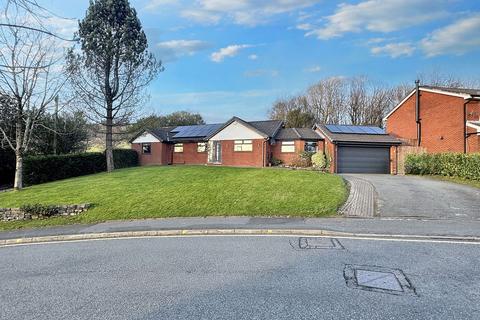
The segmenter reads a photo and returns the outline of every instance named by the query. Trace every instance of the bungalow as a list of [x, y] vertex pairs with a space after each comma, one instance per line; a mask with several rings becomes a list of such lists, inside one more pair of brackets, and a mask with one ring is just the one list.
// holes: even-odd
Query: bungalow
[[162, 128], [147, 130], [132, 140], [132, 148], [138, 151], [141, 165], [155, 164], [159, 165], [178, 164], [204, 164], [234, 166], [245, 166], [262, 167], [269, 166], [274, 158], [280, 160], [287, 165], [293, 163], [302, 151], [319, 152], [325, 152], [329, 158], [332, 172], [344, 173], [348, 172], [385, 173], [395, 172], [395, 148], [401, 142], [387, 134], [381, 128], [373, 127], [333, 125], [317, 125], [313, 128], [284, 128], [284, 121], [277, 120], [255, 121], [248, 122], [234, 116], [227, 123]]
[[277, 120], [255, 121], [246, 122], [238, 117], [234, 117], [225, 123], [188, 126], [170, 127], [147, 130], [132, 140], [132, 148], [139, 153], [141, 165], [155, 164], [159, 165], [178, 164], [209, 164], [216, 165], [264, 167], [269, 165], [273, 157], [281, 160], [288, 165], [303, 151], [319, 151], [321, 138], [312, 128], [284, 128], [284, 121]]

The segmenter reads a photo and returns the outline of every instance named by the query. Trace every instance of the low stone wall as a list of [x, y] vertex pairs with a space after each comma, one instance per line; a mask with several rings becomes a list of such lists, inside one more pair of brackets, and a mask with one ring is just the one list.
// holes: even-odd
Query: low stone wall
[[20, 208], [0, 208], [0, 221], [13, 221], [26, 220], [43, 219], [56, 216], [75, 216], [84, 212], [88, 210], [91, 206], [91, 204], [85, 203], [87, 204], [69, 205], [48, 206], [49, 210], [49, 214], [45, 214], [32, 212], [27, 212], [33, 210], [27, 210]]

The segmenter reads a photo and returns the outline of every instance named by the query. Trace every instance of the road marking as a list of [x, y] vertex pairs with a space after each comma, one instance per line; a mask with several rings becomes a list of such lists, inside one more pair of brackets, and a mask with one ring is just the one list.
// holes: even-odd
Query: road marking
[[[42, 242], [16, 243], [0, 245], [0, 248], [34, 245], [63, 244], [70, 243], [94, 241], [119, 240], [151, 239], [176, 238], [186, 238], [209, 237], [289, 237], [287, 238], [296, 237], [304, 237], [304, 234], [289, 234], [285, 235], [279, 234], [180, 234], [176, 235], [164, 235], [128, 236], [122, 237], [100, 238], [65, 240]], [[309, 235], [309, 237], [326, 238], [335, 238], [355, 240], [376, 241], [405, 242], [430, 243], [453, 244], [459, 244], [480, 245], [480, 242], [476, 241], [454, 240], [423, 239], [405, 238], [378, 237], [358, 236], [323, 235], [322, 235]]]

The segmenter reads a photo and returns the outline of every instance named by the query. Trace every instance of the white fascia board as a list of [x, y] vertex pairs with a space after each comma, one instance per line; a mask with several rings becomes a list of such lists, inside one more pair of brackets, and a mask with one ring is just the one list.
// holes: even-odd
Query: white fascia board
[[406, 97], [394, 108], [383, 118], [383, 121], [387, 121], [387, 118], [397, 110], [401, 106], [415, 93], [416, 89], [415, 89]]

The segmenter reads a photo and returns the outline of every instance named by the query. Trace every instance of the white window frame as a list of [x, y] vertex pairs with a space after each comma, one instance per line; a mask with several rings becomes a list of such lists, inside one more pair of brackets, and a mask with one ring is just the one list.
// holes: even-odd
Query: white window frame
[[205, 142], [198, 142], [197, 145], [197, 153], [202, 153], [207, 152], [207, 143]]
[[182, 143], [177, 143], [175, 144], [174, 145], [174, 153], [183, 153], [184, 149], [184, 144]]
[[294, 153], [295, 151], [295, 141], [282, 141], [281, 144], [281, 153]]
[[234, 152], [252, 152], [253, 150], [253, 141], [250, 139], [244, 139], [242, 140], [234, 140]]

